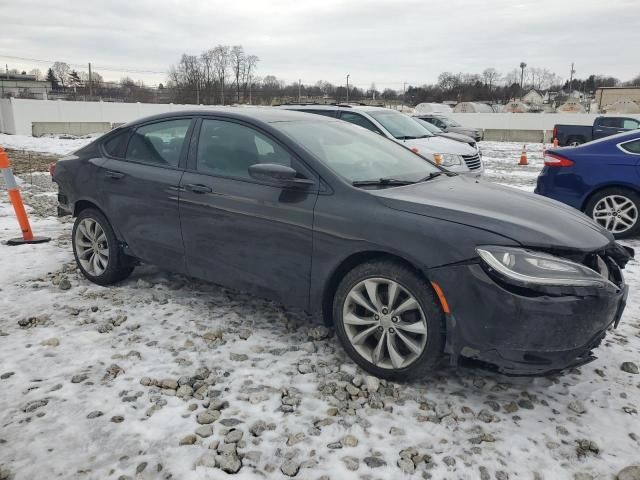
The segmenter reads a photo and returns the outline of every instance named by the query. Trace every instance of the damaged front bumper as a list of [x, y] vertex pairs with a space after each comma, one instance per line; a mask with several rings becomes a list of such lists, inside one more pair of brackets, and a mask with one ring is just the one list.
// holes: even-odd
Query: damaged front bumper
[[447, 315], [447, 336], [446, 351], [455, 362], [460, 357], [472, 359], [506, 374], [521, 375], [541, 375], [584, 364], [596, 358], [591, 351], [598, 346], [610, 327], [617, 327], [625, 307], [628, 289], [618, 265], [627, 263], [621, 259], [615, 262], [611, 258], [612, 278], [618, 287], [615, 291], [585, 287], [570, 290], [550, 287], [543, 290], [529, 290], [504, 284], [491, 275], [478, 262], [444, 267], [430, 271], [431, 278], [441, 286], [451, 311]]

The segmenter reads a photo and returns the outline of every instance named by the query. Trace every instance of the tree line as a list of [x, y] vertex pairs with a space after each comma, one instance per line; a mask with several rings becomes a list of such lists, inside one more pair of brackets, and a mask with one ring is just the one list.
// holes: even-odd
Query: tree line
[[[66, 62], [54, 62], [43, 79], [51, 83], [53, 91], [72, 99], [92, 99], [99, 98], [110, 101], [203, 104], [230, 104], [239, 103], [267, 105], [295, 101], [335, 102], [360, 101], [392, 103], [402, 102], [412, 106], [422, 102], [465, 101], [480, 101], [492, 103], [504, 103], [520, 97], [529, 90], [567, 92], [577, 90], [588, 94], [600, 87], [621, 86], [640, 86], [640, 75], [625, 83], [614, 77], [592, 74], [583, 79], [575, 78], [565, 82], [555, 73], [544, 67], [527, 67], [523, 61], [521, 68], [502, 74], [494, 68], [488, 68], [479, 73], [464, 73], [442, 72], [435, 83], [419, 85], [405, 85], [401, 90], [388, 88], [380, 91], [373, 82], [368, 89], [350, 85], [335, 85], [322, 79], [314, 83], [286, 82], [273, 75], [257, 76], [260, 58], [245, 51], [242, 45], [217, 45], [197, 55], [184, 53], [176, 64], [170, 66], [165, 84], [151, 87], [127, 77], [117, 82], [105, 82], [101, 74], [92, 71], [91, 83], [87, 72], [74, 70]], [[42, 80], [40, 70], [31, 70], [30, 74]]]

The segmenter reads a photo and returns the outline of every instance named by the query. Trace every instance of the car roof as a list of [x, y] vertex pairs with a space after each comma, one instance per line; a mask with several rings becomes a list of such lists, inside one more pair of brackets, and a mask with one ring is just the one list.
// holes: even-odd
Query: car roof
[[353, 110], [366, 112], [385, 111], [396, 111], [385, 107], [368, 105], [352, 104], [336, 104], [332, 105], [328, 104], [327, 105], [319, 104], [283, 104], [277, 106], [278, 109], [295, 110], [322, 110], [333, 111], [337, 110], [344, 111], [353, 111]]
[[[152, 121], [175, 118], [175, 117], [195, 115], [214, 115], [242, 120], [256, 121], [267, 123], [288, 122], [310, 120], [309, 116], [301, 112], [297, 112], [290, 110], [280, 109], [269, 107], [250, 106], [244, 107], [219, 107], [207, 106], [207, 107], [178, 110], [145, 117], [129, 122], [122, 127], [129, 127], [134, 126]], [[313, 121], [332, 121], [329, 117], [313, 116]]]

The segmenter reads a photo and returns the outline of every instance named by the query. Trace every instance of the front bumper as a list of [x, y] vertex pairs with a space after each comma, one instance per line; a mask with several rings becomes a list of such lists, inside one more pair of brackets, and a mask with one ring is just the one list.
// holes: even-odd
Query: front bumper
[[537, 375], [550, 373], [586, 363], [595, 359], [591, 351], [597, 347], [611, 326], [617, 326], [626, 304], [628, 286], [623, 284], [616, 293], [597, 292], [565, 295], [542, 294], [530, 291], [513, 291], [509, 287], [496, 283], [478, 263], [439, 268], [430, 272], [431, 278], [440, 285], [447, 299], [451, 313], [447, 314], [447, 340], [446, 351], [454, 360], [460, 357], [473, 359], [507, 374], [522, 375]]

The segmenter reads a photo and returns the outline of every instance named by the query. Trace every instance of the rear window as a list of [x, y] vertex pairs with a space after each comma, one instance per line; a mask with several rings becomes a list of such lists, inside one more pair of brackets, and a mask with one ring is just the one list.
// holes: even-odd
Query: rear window
[[632, 153], [636, 154], [640, 154], [640, 139], [632, 141], [620, 145], [621, 148], [626, 151]]

